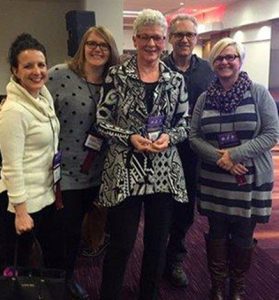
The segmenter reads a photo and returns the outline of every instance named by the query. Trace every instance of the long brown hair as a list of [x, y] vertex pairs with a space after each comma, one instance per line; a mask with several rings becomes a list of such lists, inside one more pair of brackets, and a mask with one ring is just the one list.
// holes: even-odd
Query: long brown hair
[[84, 69], [85, 59], [84, 48], [89, 35], [93, 32], [94, 32], [105, 40], [105, 42], [109, 45], [110, 49], [110, 53], [109, 58], [104, 68], [103, 74], [103, 78], [105, 77], [108, 71], [109, 67], [113, 66], [114, 65], [119, 64], [119, 53], [116, 44], [115, 40], [112, 35], [110, 31], [106, 28], [102, 26], [93, 26], [88, 29], [84, 34], [82, 38], [77, 51], [73, 58], [68, 62], [68, 64], [69, 68], [77, 74], [82, 77], [85, 77]]

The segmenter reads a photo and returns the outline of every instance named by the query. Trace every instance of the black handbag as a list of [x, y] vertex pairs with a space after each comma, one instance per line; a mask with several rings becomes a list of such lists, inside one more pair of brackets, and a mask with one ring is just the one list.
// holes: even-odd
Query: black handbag
[[17, 258], [18, 248], [17, 241], [15, 247], [14, 266], [7, 269], [3, 276], [0, 277], [0, 299], [3, 300], [65, 300], [65, 271], [56, 269], [49, 269], [43, 268], [43, 254], [39, 243], [33, 233], [34, 239], [34, 245], [38, 252], [39, 264], [39, 268], [27, 268], [17, 267]]

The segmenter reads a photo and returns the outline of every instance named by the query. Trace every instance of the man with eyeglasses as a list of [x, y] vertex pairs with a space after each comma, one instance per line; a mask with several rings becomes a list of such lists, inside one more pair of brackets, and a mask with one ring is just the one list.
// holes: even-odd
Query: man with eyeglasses
[[[186, 85], [188, 93], [189, 109], [190, 116], [192, 112], [197, 99], [202, 92], [206, 90], [214, 75], [208, 62], [200, 58], [196, 55], [192, 53], [198, 39], [197, 34], [197, 20], [192, 16], [184, 14], [180, 14], [173, 18], [169, 27], [169, 41], [173, 48], [172, 53], [163, 60], [172, 70], [177, 71], [183, 75]], [[189, 229], [193, 223], [194, 217], [196, 186], [196, 167], [197, 159], [196, 155], [190, 148], [188, 140], [186, 140], [177, 146], [181, 157], [185, 176], [189, 203], [183, 203], [176, 202], [174, 206], [173, 221], [167, 251], [167, 259], [165, 273], [167, 279], [174, 285], [178, 287], [183, 287], [187, 286], [189, 282], [187, 276], [184, 271], [182, 265], [184, 257], [187, 252], [185, 244], [185, 236]]]

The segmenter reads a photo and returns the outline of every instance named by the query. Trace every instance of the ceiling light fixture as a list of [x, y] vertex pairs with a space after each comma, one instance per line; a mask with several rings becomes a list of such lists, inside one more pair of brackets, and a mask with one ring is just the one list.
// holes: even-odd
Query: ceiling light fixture
[[140, 12], [141, 11], [136, 11], [130, 10], [132, 11], [128, 10], [124, 10], [123, 13], [123, 17], [128, 18], [136, 18]]
[[123, 15], [137, 15], [141, 12], [139, 11], [127, 10], [123, 10]]

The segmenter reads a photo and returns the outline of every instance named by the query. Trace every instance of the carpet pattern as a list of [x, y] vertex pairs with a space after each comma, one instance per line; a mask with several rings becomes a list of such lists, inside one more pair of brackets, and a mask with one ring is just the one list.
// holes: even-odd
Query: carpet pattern
[[274, 147], [272, 152], [273, 156], [274, 168], [274, 186], [272, 196], [272, 212], [270, 220], [268, 224], [258, 224], [257, 229], [255, 235], [259, 242], [259, 246], [279, 265], [279, 144]]
[[[185, 259], [184, 266], [187, 271], [190, 280], [190, 284], [188, 288], [174, 288], [164, 279], [162, 279], [159, 296], [159, 300], [181, 300], [185, 299], [198, 300], [203, 300], [208, 299], [208, 293], [210, 286], [210, 281], [206, 263], [205, 243], [203, 239], [203, 232], [207, 231], [206, 218], [198, 216], [187, 238], [187, 243], [189, 251], [187, 258]], [[247, 278], [247, 284], [245, 300], [279, 300], [279, 265], [263, 250], [257, 245], [255, 252], [253, 263]], [[77, 280], [82, 283], [89, 293], [92, 300], [99, 300], [99, 288], [101, 284], [101, 273], [103, 256], [96, 258], [90, 258], [80, 257], [77, 264], [76, 273]], [[124, 286], [123, 287], [122, 300], [136, 300], [138, 289], [142, 250], [142, 235], [143, 223], [141, 223], [139, 228], [138, 237], [126, 271]]]

